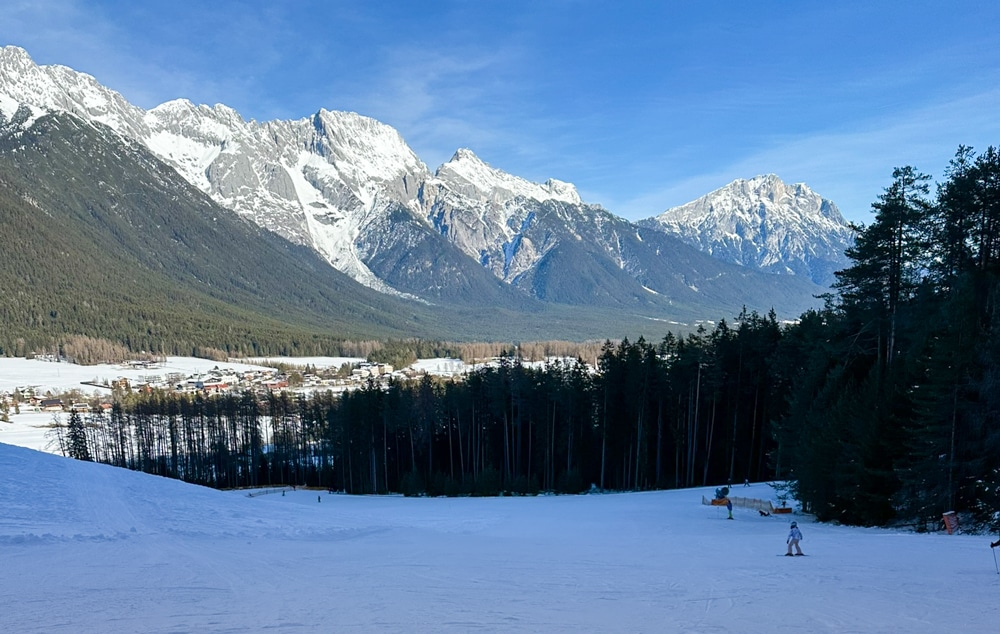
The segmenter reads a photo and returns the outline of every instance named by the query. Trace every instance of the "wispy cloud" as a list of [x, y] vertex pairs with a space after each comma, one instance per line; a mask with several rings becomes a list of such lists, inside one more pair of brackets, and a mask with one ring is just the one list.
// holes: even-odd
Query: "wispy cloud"
[[1000, 139], [1000, 120], [994, 114], [1000, 111], [1000, 88], [961, 98], [933, 103], [904, 112], [887, 113], [885, 117], [847, 128], [787, 139], [739, 155], [710, 171], [690, 172], [681, 165], [673, 166], [681, 176], [662, 186], [640, 190], [634, 196], [624, 197], [598, 192], [586, 192], [596, 197], [604, 195], [605, 205], [624, 217], [635, 219], [652, 216], [668, 208], [693, 200], [738, 178], [746, 178], [765, 173], [775, 173], [787, 182], [805, 182], [821, 195], [834, 201], [849, 219], [862, 222], [870, 221], [870, 205], [889, 183], [893, 167], [912, 165], [938, 179], [960, 143], [982, 149]]
[[367, 80], [365, 85], [351, 101], [358, 110], [396, 127], [403, 133], [408, 143], [432, 166], [447, 159], [454, 150], [460, 147], [478, 148], [500, 144], [516, 146], [529, 138], [518, 130], [516, 121], [524, 122], [523, 113], [510, 107], [516, 103], [521, 89], [514, 79], [521, 55], [516, 46], [490, 50], [464, 48], [460, 50], [422, 50], [406, 46], [385, 51], [381, 58], [377, 75]]
[[0, 42], [23, 46], [39, 64], [63, 64], [94, 76], [103, 84], [119, 92], [136, 105], [148, 108], [170, 99], [187, 98], [197, 102], [238, 104], [262, 97], [257, 81], [261, 73], [286, 61], [280, 42], [292, 39], [291, 28], [266, 7], [256, 11], [242, 13], [207, 4], [192, 12], [189, 6], [170, 3], [139, 3], [89, 2], [85, 0], [14, 0], [12, 5], [4, 7], [0, 27]]

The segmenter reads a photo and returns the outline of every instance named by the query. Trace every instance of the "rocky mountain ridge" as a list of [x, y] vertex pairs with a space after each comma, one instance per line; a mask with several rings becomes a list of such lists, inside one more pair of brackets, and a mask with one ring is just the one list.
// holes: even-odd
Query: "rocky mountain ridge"
[[[144, 112], [88, 75], [60, 66], [37, 66], [21, 48], [0, 48], [0, 92], [17, 103], [68, 112], [105, 126], [146, 147], [219, 204], [292, 241], [313, 248], [334, 268], [377, 291], [434, 303], [515, 305], [529, 297], [546, 301], [647, 310], [653, 314], [737, 312], [741, 305], [793, 315], [810, 304], [820, 288], [802, 276], [760, 275], [753, 266], [780, 270], [769, 258], [737, 262], [741, 267], [725, 267], [659, 230], [666, 229], [695, 243], [681, 226], [658, 221], [641, 228], [597, 206], [584, 203], [573, 186], [553, 179], [539, 185], [490, 167], [468, 150], [462, 150], [432, 174], [393, 128], [360, 114], [322, 110], [296, 121], [249, 122], [228, 106], [200, 106], [178, 99]], [[716, 258], [724, 259], [724, 249], [710, 247]]]

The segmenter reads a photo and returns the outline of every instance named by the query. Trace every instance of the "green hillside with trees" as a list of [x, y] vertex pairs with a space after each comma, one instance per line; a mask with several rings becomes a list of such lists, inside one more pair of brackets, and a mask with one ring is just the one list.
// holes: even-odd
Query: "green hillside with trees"
[[175, 173], [136, 145], [128, 145], [107, 130], [88, 125], [69, 115], [46, 115], [26, 131], [0, 135], [0, 213], [2, 217], [0, 283], [6, 291], [0, 314], [4, 327], [0, 347], [5, 354], [18, 354], [42, 347], [64, 334], [73, 333], [120, 342], [133, 351], [190, 354], [200, 346], [247, 354], [335, 352], [337, 341], [348, 337], [409, 335], [411, 326], [392, 299], [359, 286], [304, 250], [261, 230], [221, 208], [192, 188], [180, 185]]

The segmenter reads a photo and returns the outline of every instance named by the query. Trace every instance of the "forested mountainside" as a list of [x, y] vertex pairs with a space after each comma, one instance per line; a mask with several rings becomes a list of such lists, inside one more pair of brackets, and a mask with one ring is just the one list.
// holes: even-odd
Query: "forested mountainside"
[[222, 209], [192, 188], [180, 185], [174, 171], [134, 144], [124, 144], [118, 136], [68, 115], [44, 115], [25, 131], [12, 124], [0, 133], [0, 190], [5, 230], [1, 235], [5, 262], [0, 271], [8, 300], [3, 303], [4, 349], [13, 353], [27, 352], [56, 334], [75, 333], [124, 341], [135, 350], [191, 352], [201, 346], [251, 350], [256, 346], [293, 349], [326, 348], [339, 338], [366, 335], [400, 336], [410, 328], [393, 315], [403, 314], [390, 298], [368, 291], [312, 256], [307, 249], [288, 243]]

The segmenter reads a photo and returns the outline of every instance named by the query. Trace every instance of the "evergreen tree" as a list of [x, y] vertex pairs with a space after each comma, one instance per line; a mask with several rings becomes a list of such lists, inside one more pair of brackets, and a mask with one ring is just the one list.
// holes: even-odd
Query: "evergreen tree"
[[67, 455], [78, 460], [91, 461], [92, 457], [88, 447], [86, 431], [83, 421], [76, 411], [71, 411], [67, 425]]
[[862, 319], [871, 318], [878, 320], [878, 329], [881, 363], [891, 365], [895, 351], [898, 321], [901, 306], [913, 296], [927, 264], [923, 258], [928, 247], [924, 229], [930, 215], [930, 203], [924, 198], [929, 190], [929, 177], [908, 166], [894, 170], [892, 183], [872, 206], [877, 217], [870, 227], [857, 227], [860, 231], [855, 243], [846, 253], [853, 263], [849, 268], [838, 272], [835, 287], [839, 291], [845, 310], [861, 311]]

